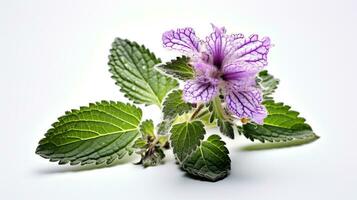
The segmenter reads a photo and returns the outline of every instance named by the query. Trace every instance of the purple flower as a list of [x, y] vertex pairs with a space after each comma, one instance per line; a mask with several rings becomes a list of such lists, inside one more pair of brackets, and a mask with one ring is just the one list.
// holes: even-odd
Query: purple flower
[[195, 71], [195, 79], [186, 82], [183, 91], [183, 97], [186, 102], [195, 103], [207, 103], [220, 93], [224, 94], [226, 106], [233, 114], [240, 118], [248, 118], [257, 123], [262, 124], [267, 114], [265, 107], [261, 104], [262, 100], [262, 94], [255, 81], [257, 74], [263, 67], [267, 65], [267, 56], [270, 46], [270, 40], [267, 36], [259, 40], [257, 35], [252, 35], [246, 39], [242, 34], [226, 34], [226, 28], [219, 28], [213, 25], [213, 32], [203, 40], [199, 39], [192, 28], [185, 28], [167, 31], [163, 35], [163, 42], [164, 46], [171, 49], [178, 50], [190, 57], [190, 62]]

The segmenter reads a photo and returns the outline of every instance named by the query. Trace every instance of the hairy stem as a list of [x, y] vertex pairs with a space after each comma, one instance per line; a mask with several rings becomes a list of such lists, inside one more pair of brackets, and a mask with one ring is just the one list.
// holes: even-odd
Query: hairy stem
[[202, 109], [204, 106], [203, 104], [199, 104], [198, 106], [193, 113], [190, 119], [191, 120], [195, 119], [196, 117]]
[[219, 96], [218, 96], [214, 98], [213, 102], [213, 106], [217, 116], [217, 118], [223, 119], [227, 118], [226, 117], [225, 113], [222, 107], [221, 98], [220, 100]]
[[209, 114], [209, 110], [208, 109], [204, 109], [203, 111], [202, 109], [200, 113], [196, 115], [196, 118], [200, 118], [206, 115], [207, 114]]

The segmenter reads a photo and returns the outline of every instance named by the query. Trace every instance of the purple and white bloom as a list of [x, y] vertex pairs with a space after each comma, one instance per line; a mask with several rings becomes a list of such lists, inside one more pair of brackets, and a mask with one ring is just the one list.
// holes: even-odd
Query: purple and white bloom
[[222, 92], [223, 93], [228, 110], [239, 118], [248, 118], [261, 125], [268, 112], [262, 104], [262, 95], [261, 91], [256, 84], [256, 76], [263, 67], [267, 65], [267, 54], [271, 46], [269, 37], [265, 37], [260, 40], [256, 34], [244, 38], [243, 34], [226, 34], [226, 28], [219, 28], [213, 25], [213, 32], [203, 40], [199, 39], [192, 28], [182, 28], [165, 32], [162, 38], [164, 47], [180, 51], [190, 57], [190, 63], [193, 67], [195, 71], [195, 79], [187, 81], [184, 86], [183, 93], [183, 97], [186, 102], [193, 103], [207, 103]]

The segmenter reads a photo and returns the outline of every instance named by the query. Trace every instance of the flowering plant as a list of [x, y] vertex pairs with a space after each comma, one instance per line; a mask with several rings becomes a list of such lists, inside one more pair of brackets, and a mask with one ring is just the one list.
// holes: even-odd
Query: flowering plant
[[[289, 106], [274, 101], [272, 96], [280, 81], [262, 69], [268, 64], [267, 55], [272, 45], [268, 36], [260, 39], [257, 34], [246, 37], [241, 34], [227, 34], [225, 28], [212, 25], [214, 31], [203, 40], [199, 39], [192, 28], [182, 28], [165, 32], [162, 37], [164, 47], [181, 52], [183, 55], [169, 62], [164, 63], [146, 48], [128, 40], [116, 38], [110, 51], [109, 64], [112, 77], [128, 99], [135, 104], [156, 105], [161, 109], [163, 114], [162, 121], [155, 127], [152, 119], [142, 120], [142, 109], [131, 104], [113, 101], [104, 101], [93, 103], [79, 109], [67, 112], [55, 122], [39, 143], [35, 153], [60, 164], [110, 164], [126, 155], [138, 154], [141, 158], [138, 163], [146, 167], [161, 164], [166, 150], [172, 148], [179, 165], [190, 175], [211, 181], [219, 180], [227, 176], [231, 168], [229, 153], [222, 138], [216, 134], [211, 135], [205, 139], [206, 129], [212, 127], [218, 127], [220, 132], [229, 138], [234, 139], [236, 134], [243, 135], [252, 141], [257, 140], [274, 144], [249, 147], [262, 149], [303, 144], [316, 140], [318, 137], [297, 111], [291, 111]], [[179, 86], [179, 81], [183, 82], [182, 91]]]

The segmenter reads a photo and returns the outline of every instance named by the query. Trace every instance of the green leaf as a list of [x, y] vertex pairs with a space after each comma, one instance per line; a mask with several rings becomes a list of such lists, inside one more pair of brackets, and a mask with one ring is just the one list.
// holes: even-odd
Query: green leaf
[[139, 163], [137, 164], [141, 164], [145, 167], [154, 166], [161, 164], [165, 156], [163, 149], [165, 149], [169, 147], [168, 138], [168, 136], [161, 136], [163, 135], [157, 136], [154, 132], [154, 128], [153, 121], [151, 120], [146, 120], [140, 124], [140, 131], [142, 135], [142, 137], [137, 139], [132, 147], [137, 149], [136, 153], [140, 155], [141, 155], [141, 159]]
[[142, 159], [141, 162], [141, 163], [144, 167], [155, 166], [156, 166], [162, 163], [162, 161], [165, 157], [165, 155], [162, 149], [158, 147], [155, 147], [154, 150], [149, 150]]
[[313, 131], [309, 125], [305, 123], [305, 119], [298, 116], [300, 114], [298, 112], [290, 110], [290, 107], [281, 103], [275, 103], [273, 100], [263, 102], [268, 112], [268, 116], [264, 120], [264, 125], [260, 125], [252, 123], [246, 124], [238, 128], [240, 132], [244, 134], [247, 138], [252, 140], [256, 139], [262, 142], [268, 141], [271, 142], [285, 142], [293, 140], [313, 139], [317, 139], [318, 137]]
[[201, 121], [197, 121], [189, 122], [187, 121], [179, 124], [175, 124], [171, 129], [171, 136], [170, 138], [174, 153], [179, 162], [181, 163], [199, 146], [200, 142], [204, 137], [205, 131], [203, 123]]
[[230, 170], [230, 165], [231, 161], [228, 155], [229, 153], [228, 149], [225, 146], [225, 144], [218, 135], [211, 135], [208, 139], [201, 144], [190, 156], [190, 157], [186, 159], [183, 165], [183, 169], [187, 171], [189, 174], [212, 181], [216, 181], [223, 178], [227, 176]]
[[234, 134], [233, 123], [232, 123], [228, 120], [224, 110], [222, 106], [222, 103], [220, 97], [217, 96], [209, 105], [209, 109], [211, 113], [210, 120], [211, 124], [216, 118], [217, 120], [217, 125], [219, 128], [221, 133], [232, 139], [234, 139]]
[[167, 93], [178, 86], [178, 82], [172, 78], [164, 75], [155, 69], [154, 66], [160, 63], [160, 59], [155, 57], [156, 56], [143, 46], [138, 45], [136, 42], [132, 42], [128, 40], [124, 40], [119, 38], [116, 38], [112, 45], [111, 54], [109, 57], [110, 72], [112, 73], [112, 78], [115, 79], [117, 85], [120, 86], [122, 92], [126, 94], [124, 95], [135, 103], [148, 105], [155, 104], [160, 106]]
[[230, 121], [217, 120], [217, 126], [218, 126], [221, 133], [232, 139], [234, 139], [234, 134], [233, 123], [229, 122]]
[[74, 110], [67, 112], [55, 122], [45, 135], [45, 137], [40, 141], [36, 151], [37, 154], [52, 161], [59, 161], [59, 165], [69, 163], [75, 165], [80, 163], [83, 165], [93, 163], [100, 164], [105, 162], [109, 164], [115, 160], [123, 157], [128, 152], [127, 150], [138, 135], [138, 128], [142, 115], [141, 109], [131, 105], [118, 102], [108, 102], [104, 101], [82, 107], [78, 110]]
[[174, 60], [171, 60], [171, 61], [164, 64], [163, 64], [156, 66], [167, 74], [171, 75], [181, 80], [186, 80], [193, 79], [194, 75], [194, 71], [192, 67], [189, 63], [189, 58], [185, 56], [181, 56], [183, 57], [178, 57]]
[[182, 90], [174, 90], [176, 91], [172, 91], [166, 98], [163, 104], [163, 109], [164, 119], [173, 119], [177, 117], [175, 116], [178, 116], [188, 112], [192, 109], [192, 105], [188, 103], [184, 102], [183, 98], [182, 97]]
[[280, 81], [280, 80], [269, 74], [267, 70], [262, 70], [258, 75], [257, 81], [260, 86], [262, 89], [263, 94], [263, 98], [266, 100], [272, 100], [272, 99], [271, 95], [274, 93], [277, 88]]
[[151, 120], [146, 120], [142, 122], [140, 126], [140, 131], [143, 137], [143, 138], [152, 137], [154, 138], [155, 137], [153, 121]]
[[315, 137], [307, 138], [303, 139], [293, 140], [287, 142], [269, 143], [261, 143], [249, 145], [242, 147], [241, 150], [246, 151], [251, 151], [264, 150], [271, 149], [284, 148], [298, 146], [307, 144], [312, 142], [318, 139], [319, 137], [317, 136]]
[[164, 120], [160, 122], [157, 126], [157, 134], [160, 135], [165, 135], [169, 133], [167, 132], [169, 132], [172, 125], [174, 121], [172, 120]]
[[138, 149], [145, 149], [149, 146], [148, 145], [147, 139], [145, 139], [142, 137], [138, 138], [137, 138], [134, 143], [132, 147]]

